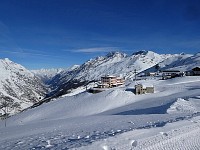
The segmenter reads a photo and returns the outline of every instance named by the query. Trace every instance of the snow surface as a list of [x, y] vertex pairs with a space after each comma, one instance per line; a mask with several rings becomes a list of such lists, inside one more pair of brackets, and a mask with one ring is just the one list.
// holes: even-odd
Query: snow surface
[[120, 149], [124, 150], [129, 149], [144, 149], [148, 150], [173, 149], [198, 149], [200, 141], [200, 116], [200, 87], [200, 77], [188, 77], [176, 78], [164, 81], [155, 79], [141, 80], [140, 83], [144, 83], [151, 84], [155, 86], [156, 93], [140, 95], [136, 95], [130, 90], [138, 83], [131, 82], [126, 84], [126, 86], [113, 88], [98, 94], [91, 94], [83, 91], [79, 94], [71, 96], [66, 96], [32, 109], [27, 110], [21, 113], [7, 119], [7, 127], [4, 127], [4, 120], [0, 122], [0, 149], [53, 149], [101, 149]]

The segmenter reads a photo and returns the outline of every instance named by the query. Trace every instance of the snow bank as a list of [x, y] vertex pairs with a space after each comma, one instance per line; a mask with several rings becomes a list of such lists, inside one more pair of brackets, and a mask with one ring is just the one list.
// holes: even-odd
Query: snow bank
[[178, 98], [176, 102], [172, 105], [170, 107], [167, 111], [167, 113], [171, 114], [174, 113], [197, 113], [198, 111], [196, 107], [195, 108], [195, 103], [193, 103], [190, 101], [180, 98]]

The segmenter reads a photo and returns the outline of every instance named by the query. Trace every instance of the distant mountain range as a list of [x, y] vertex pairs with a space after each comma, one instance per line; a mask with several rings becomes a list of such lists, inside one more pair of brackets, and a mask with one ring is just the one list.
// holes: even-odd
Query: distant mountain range
[[46, 84], [48, 84], [49, 81], [56, 75], [62, 72], [63, 71], [65, 71], [65, 69], [59, 68], [57, 69], [53, 68], [51, 69], [45, 69], [35, 70], [31, 70], [31, 72], [35, 74], [37, 76]]
[[[133, 79], [135, 75], [134, 70], [136, 69], [137, 73], [144, 72], [157, 71], [158, 68], [155, 66], [159, 66], [159, 70], [163, 70], [170, 69], [179, 70], [183, 71], [190, 70], [195, 67], [200, 66], [200, 53], [194, 54], [195, 55], [187, 54], [158, 54], [152, 51], [139, 51], [128, 56], [127, 54], [119, 52], [110, 52], [105, 56], [101, 56], [91, 59], [87, 61], [81, 65], [75, 65], [67, 69], [48, 69], [34, 70], [30, 71], [26, 69], [22, 66], [13, 62], [8, 59], [0, 59], [0, 69], [2, 73], [0, 75], [0, 88], [1, 102], [6, 98], [10, 98], [13, 104], [16, 102], [17, 109], [14, 112], [14, 107], [11, 112], [15, 113], [40, 101], [44, 97], [56, 97], [68, 93], [71, 89], [86, 85], [91, 82], [99, 80], [101, 76], [108, 75], [106, 74], [114, 75], [122, 77], [126, 79]], [[51, 89], [50, 93], [48, 89]]]

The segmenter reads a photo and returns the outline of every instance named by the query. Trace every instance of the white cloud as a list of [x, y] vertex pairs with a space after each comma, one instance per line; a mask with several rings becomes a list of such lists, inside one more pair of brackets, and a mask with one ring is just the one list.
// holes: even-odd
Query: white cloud
[[84, 48], [71, 50], [71, 52], [75, 52], [88, 53], [104, 52], [116, 51], [120, 49], [117, 47], [94, 47], [92, 48]]
[[33, 51], [35, 50], [29, 50], [25, 49], [27, 50], [21, 49], [19, 50], [0, 50], [0, 53], [3, 53], [12, 54], [16, 56], [20, 56], [20, 57], [22, 56], [27, 57], [25, 56], [40, 57], [47, 57], [60, 58], [64, 58], [59, 56], [53, 55], [52, 55], [45, 53], [41, 53], [41, 52], [37, 50]]

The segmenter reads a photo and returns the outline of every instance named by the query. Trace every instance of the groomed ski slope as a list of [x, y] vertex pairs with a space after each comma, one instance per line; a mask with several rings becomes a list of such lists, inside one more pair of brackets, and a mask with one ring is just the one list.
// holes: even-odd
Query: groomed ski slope
[[91, 145], [79, 148], [77, 149], [80, 150], [86, 150], [102, 149], [107, 150], [111, 149], [122, 150], [131, 150], [129, 149], [138, 150], [171, 150], [199, 150], [200, 146], [200, 117], [196, 117], [191, 119], [190, 119], [173, 123], [169, 123], [163, 127], [152, 128], [148, 129], [138, 129], [128, 132], [112, 137], [110, 137], [107, 139], [96, 142]]
[[83, 92], [74, 96], [67, 96], [42, 105], [36, 108], [25, 111], [8, 119], [6, 129], [4, 126], [4, 121], [0, 121], [0, 149], [80, 149], [148, 149], [194, 149], [199, 147], [199, 132], [200, 92], [200, 77], [183, 77], [162, 81], [164, 80], [151, 79], [138, 81], [138, 82], [155, 86], [155, 93], [142, 95], [134, 95], [130, 90], [134, 88], [135, 82], [127, 82], [125, 86], [111, 89], [94, 95], [89, 93]]

